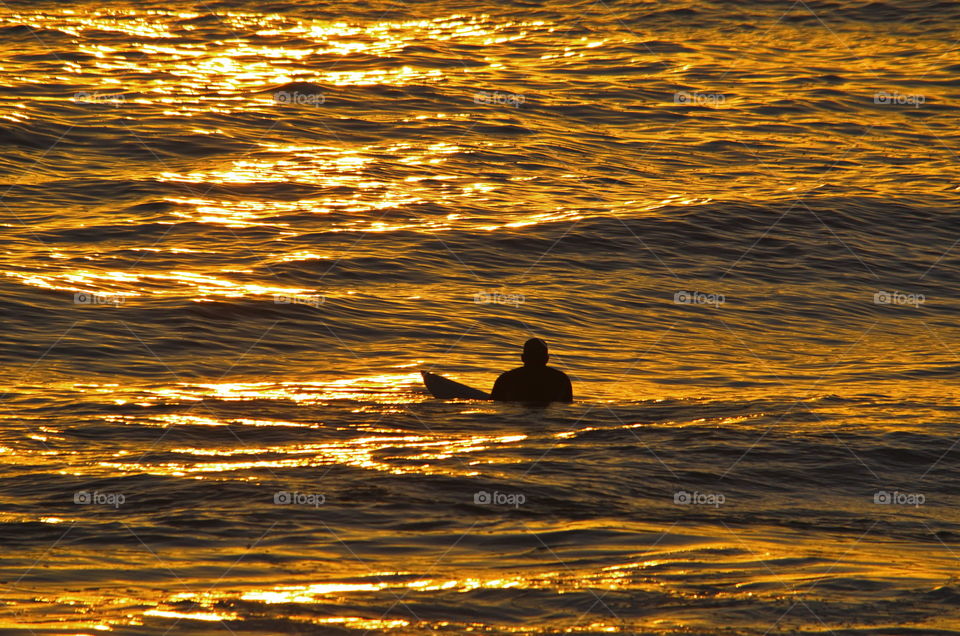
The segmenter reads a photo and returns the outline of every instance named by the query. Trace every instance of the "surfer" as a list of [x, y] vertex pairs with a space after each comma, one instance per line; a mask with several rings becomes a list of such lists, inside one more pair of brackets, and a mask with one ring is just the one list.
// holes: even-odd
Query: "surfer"
[[506, 401], [549, 402], [555, 401], [564, 402], [573, 402], [571, 382], [565, 373], [546, 365], [549, 358], [547, 344], [539, 338], [532, 338], [525, 342], [521, 359], [525, 365], [500, 374], [494, 385], [491, 396], [493, 400]]

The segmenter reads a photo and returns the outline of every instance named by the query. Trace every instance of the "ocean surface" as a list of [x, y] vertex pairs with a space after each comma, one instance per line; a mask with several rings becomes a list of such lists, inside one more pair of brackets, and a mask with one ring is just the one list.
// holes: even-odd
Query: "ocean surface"
[[[712, 1], [564, 0], [434, 1], [4, 1], [0, 13], [0, 634], [780, 634], [960, 634], [960, 216], [960, 3], [908, 0]], [[576, 403], [546, 406], [430, 399], [419, 380], [422, 368], [488, 391], [498, 373], [518, 365], [522, 342], [537, 335], [551, 344], [552, 364], [572, 376]]]

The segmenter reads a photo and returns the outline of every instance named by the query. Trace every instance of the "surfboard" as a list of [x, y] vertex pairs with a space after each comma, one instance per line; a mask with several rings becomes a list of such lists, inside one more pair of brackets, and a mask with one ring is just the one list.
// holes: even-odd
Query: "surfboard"
[[490, 400], [491, 396], [487, 393], [449, 379], [442, 376], [425, 371], [421, 371], [424, 384], [433, 397], [441, 399], [467, 399]]

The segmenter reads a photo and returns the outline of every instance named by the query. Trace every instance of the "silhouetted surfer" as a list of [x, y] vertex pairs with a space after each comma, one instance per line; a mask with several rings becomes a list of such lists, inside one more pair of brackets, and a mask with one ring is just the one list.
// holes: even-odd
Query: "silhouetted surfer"
[[508, 401], [548, 402], [556, 401], [572, 402], [572, 385], [566, 374], [553, 368], [546, 366], [549, 356], [547, 344], [539, 338], [531, 338], [525, 344], [521, 358], [525, 365], [501, 374], [495, 383], [491, 395], [493, 400]]

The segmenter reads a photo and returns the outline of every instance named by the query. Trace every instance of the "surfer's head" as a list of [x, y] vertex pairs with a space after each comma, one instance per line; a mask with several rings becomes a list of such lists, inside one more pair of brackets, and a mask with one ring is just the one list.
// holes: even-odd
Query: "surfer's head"
[[546, 365], [549, 358], [547, 344], [542, 340], [538, 338], [532, 338], [526, 341], [521, 358], [525, 365], [532, 366], [539, 366]]

